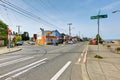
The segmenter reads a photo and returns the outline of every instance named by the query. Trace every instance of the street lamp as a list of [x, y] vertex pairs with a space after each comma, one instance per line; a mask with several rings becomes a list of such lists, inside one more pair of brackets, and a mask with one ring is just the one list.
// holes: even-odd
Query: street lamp
[[115, 10], [117, 11], [113, 11], [112, 13], [120, 12], [120, 10]]

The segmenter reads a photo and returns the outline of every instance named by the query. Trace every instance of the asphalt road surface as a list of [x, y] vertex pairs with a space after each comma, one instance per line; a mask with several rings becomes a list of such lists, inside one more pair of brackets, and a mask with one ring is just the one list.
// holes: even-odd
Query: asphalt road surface
[[78, 64], [78, 60], [81, 60], [80, 55], [82, 52], [86, 44], [86, 42], [81, 42], [81, 43], [65, 45], [60, 45], [56, 46], [50, 45], [44, 46], [40, 46], [26, 45], [22, 46], [21, 45], [22, 49], [21, 51], [7, 54], [0, 55], [0, 80], [82, 80], [81, 73], [81, 68], [80, 61]]

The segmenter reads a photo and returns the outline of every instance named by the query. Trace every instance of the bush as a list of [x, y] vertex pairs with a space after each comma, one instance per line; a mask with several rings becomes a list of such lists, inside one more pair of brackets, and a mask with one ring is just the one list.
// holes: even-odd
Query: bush
[[118, 53], [120, 51], [120, 47], [116, 47], [118, 48], [115, 48], [115, 52]]
[[19, 41], [23, 40], [22, 39], [22, 37], [20, 36], [16, 36], [15, 39], [15, 44]]
[[107, 44], [107, 48], [110, 48], [112, 46], [108, 45]]
[[98, 55], [95, 55], [94, 58], [102, 59], [104, 58]]

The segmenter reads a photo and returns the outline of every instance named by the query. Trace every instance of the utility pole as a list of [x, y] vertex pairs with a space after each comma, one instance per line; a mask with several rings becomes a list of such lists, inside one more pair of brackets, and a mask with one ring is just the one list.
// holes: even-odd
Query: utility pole
[[17, 25], [19, 26], [15, 26], [18, 27], [18, 35], [20, 35], [20, 27], [22, 26]]
[[71, 27], [72, 23], [68, 23], [69, 27], [69, 36], [71, 36]]
[[80, 30], [79, 32], [79, 35], [78, 35], [80, 39]]

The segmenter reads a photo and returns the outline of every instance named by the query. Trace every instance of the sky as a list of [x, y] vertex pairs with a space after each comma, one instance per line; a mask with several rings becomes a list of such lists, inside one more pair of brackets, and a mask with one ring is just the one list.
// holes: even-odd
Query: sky
[[[72, 36], [80, 35], [80, 37], [87, 37], [94, 38], [98, 32], [98, 30], [97, 19], [90, 19], [91, 16], [97, 16], [99, 11], [101, 16], [102, 15], [107, 14], [108, 16], [108, 18], [100, 19], [100, 36], [104, 39], [120, 39], [120, 12], [112, 13], [113, 11], [120, 10], [120, 0], [3, 0], [11, 3], [25, 10], [26, 11], [35, 15], [40, 19], [38, 20], [31, 18], [29, 18], [18, 13], [8, 8], [9, 6], [4, 3], [0, 1], [0, 20], [1, 20], [7, 24], [12, 31], [16, 31], [17, 33], [17, 27], [15, 26], [20, 26], [21, 33], [25, 31], [29, 32], [30, 36], [33, 36], [33, 34], [38, 33], [40, 32], [40, 28], [44, 28], [46, 30], [56, 30], [56, 29], [61, 33], [69, 34], [69, 28], [68, 24], [71, 23], [72, 23], [71, 28], [71, 32]], [[6, 6], [3, 6], [4, 5]]]

